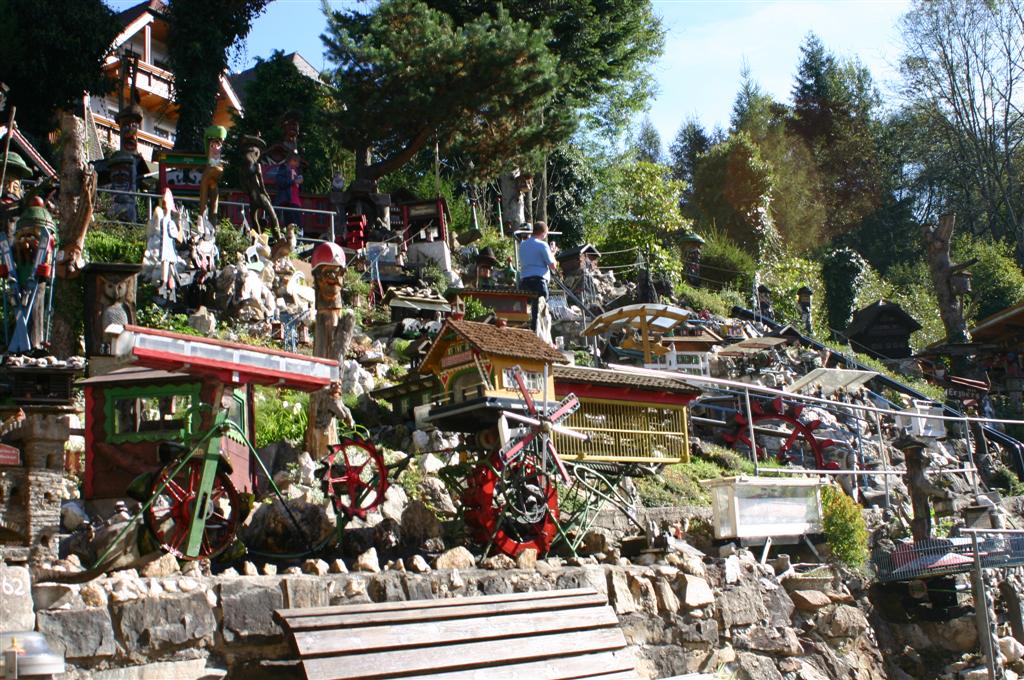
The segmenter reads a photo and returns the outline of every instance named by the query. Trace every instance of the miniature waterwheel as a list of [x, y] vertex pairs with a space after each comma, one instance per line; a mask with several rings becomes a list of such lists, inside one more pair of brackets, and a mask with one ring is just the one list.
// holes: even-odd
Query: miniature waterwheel
[[359, 439], [346, 439], [331, 447], [328, 456], [324, 459], [320, 474], [323, 492], [332, 500], [337, 512], [353, 517], [365, 518], [366, 514], [383, 503], [388, 486], [388, 469], [382, 456], [372, 443]]
[[[793, 463], [807, 466], [809, 456], [818, 469], [839, 469], [839, 464], [833, 460], [826, 460], [826, 450], [835, 445], [833, 439], [817, 437], [814, 433], [823, 425], [820, 420], [805, 422], [800, 419], [804, 407], [800, 405], [787, 406], [780, 397], [770, 401], [752, 401], [751, 406], [751, 416], [757, 441], [757, 457], [762, 460], [773, 454], [780, 463]], [[745, 414], [740, 413], [735, 416], [736, 431], [723, 435], [723, 439], [733, 447], [742, 445], [751, 450], [749, 422]]]
[[523, 455], [508, 463], [503, 462], [500, 454], [495, 453], [490, 461], [480, 464], [471, 474], [463, 497], [464, 517], [473, 539], [483, 545], [491, 544], [498, 552], [514, 557], [526, 549], [533, 549], [542, 555], [549, 550], [557, 532], [559, 511], [556, 485], [533, 455]]
[[216, 472], [205, 512], [204, 523], [198, 554], [193, 556], [186, 555], [186, 550], [202, 474], [204, 461], [193, 457], [178, 472], [172, 475], [175, 465], [165, 466], [153, 479], [150, 490], [153, 500], [145, 514], [147, 525], [164, 550], [182, 559], [208, 559], [220, 553], [232, 544], [242, 511], [242, 504], [238, 494], [227, 474], [222, 469]]

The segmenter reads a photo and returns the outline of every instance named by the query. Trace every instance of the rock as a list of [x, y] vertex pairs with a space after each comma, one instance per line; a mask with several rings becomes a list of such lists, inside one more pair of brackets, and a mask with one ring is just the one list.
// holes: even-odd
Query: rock
[[402, 530], [398, 520], [388, 517], [383, 519], [373, 527], [373, 545], [380, 553], [387, 553], [399, 546], [402, 540]]
[[0, 632], [31, 630], [35, 629], [35, 616], [33, 610], [33, 594], [29, 570], [24, 567], [5, 566], [0, 564], [0, 609]]
[[532, 570], [536, 568], [537, 563], [538, 551], [533, 548], [526, 548], [519, 553], [516, 557], [516, 567], [520, 569]]
[[608, 570], [608, 594], [612, 604], [617, 614], [622, 615], [638, 611], [639, 607], [634, 598], [626, 575], [622, 570], [616, 569]]
[[341, 574], [348, 573], [349, 571], [346, 564], [342, 558], [336, 558], [331, 562], [330, 567], [330, 573]]
[[354, 569], [357, 571], [374, 573], [378, 573], [381, 571], [376, 548], [370, 548], [359, 555], [354, 565]]
[[457, 568], [452, 568], [450, 574], [450, 586], [452, 590], [457, 590], [462, 588], [465, 586], [465, 582], [461, 576]]
[[442, 527], [440, 522], [434, 513], [426, 504], [419, 500], [413, 500], [408, 503], [401, 515], [401, 529], [403, 540], [407, 546], [419, 547], [428, 539], [441, 537]]
[[744, 633], [734, 635], [734, 644], [738, 647], [781, 656], [795, 656], [802, 655], [804, 651], [794, 630], [790, 628], [777, 628], [762, 626], [753, 626]]
[[1024, 646], [1014, 638], [1010, 636], [999, 638], [998, 642], [999, 650], [1006, 659], [1006, 663], [1014, 663], [1024, 657]]
[[66, 607], [72, 605], [78, 597], [78, 589], [70, 585], [59, 583], [40, 583], [32, 586], [32, 602], [36, 611]]
[[724, 568], [724, 579], [726, 584], [733, 584], [738, 582], [742, 573], [741, 565], [738, 556], [734, 554], [725, 559]]
[[209, 336], [216, 330], [217, 318], [204, 306], [200, 306], [197, 311], [188, 317], [188, 325], [202, 335]]
[[178, 581], [178, 585], [181, 591], [186, 593], [194, 591], [198, 589], [200, 585], [198, 581], [193, 578], [185, 576]]
[[680, 602], [671, 585], [665, 578], [657, 578], [654, 583], [654, 589], [657, 600], [658, 608], [663, 612], [670, 614], [674, 614], [680, 609]]
[[585, 535], [577, 552], [587, 555], [592, 555], [596, 553], [605, 553], [608, 548], [608, 539], [604, 532], [595, 530], [590, 530]]
[[425, 502], [439, 513], [446, 516], [455, 516], [457, 513], [457, 509], [447, 488], [443, 481], [437, 477], [427, 476], [419, 483], [419, 489]]
[[89, 517], [81, 503], [77, 501], [70, 501], [62, 504], [61, 509], [61, 523], [66, 531], [73, 532], [81, 526], [89, 521]]
[[682, 603], [688, 608], [692, 609], [706, 606], [715, 603], [715, 598], [714, 593], [705, 579], [687, 574], [681, 574], [676, 581], [676, 586], [679, 591]]
[[[91, 659], [110, 656], [116, 653], [117, 649], [110, 613], [104, 608], [88, 608], [86, 609], [47, 610], [37, 613], [38, 630], [45, 635], [53, 650], [66, 656], [69, 660], [80, 659]], [[31, 624], [19, 630], [31, 630], [36, 627]]]
[[439, 555], [435, 561], [435, 568], [440, 569], [469, 569], [475, 566], [475, 559], [467, 548], [460, 546], [449, 550]]
[[[419, 465], [422, 472], [428, 475], [434, 475], [445, 466], [444, 462], [432, 453], [428, 453], [420, 459]], [[429, 444], [429, 436], [424, 432], [418, 430], [413, 433], [413, 439], [415, 445], [417, 435], [422, 432]]]
[[230, 567], [221, 572], [221, 576], [231, 578], [235, 578], [240, 576], [237, 570], [232, 567]]
[[421, 555], [416, 554], [410, 558], [408, 567], [410, 571], [417, 573], [428, 573], [431, 571], [431, 567]]
[[114, 606], [114, 615], [127, 652], [132, 655], [146, 655], [167, 648], [211, 638], [218, 627], [216, 619], [203, 595], [196, 593], [191, 595], [142, 598]]
[[102, 587], [95, 583], [87, 583], [82, 586], [80, 593], [82, 600], [86, 607], [106, 607], [108, 603], [108, 597], [106, 592]]
[[[851, 638], [858, 637], [868, 629], [869, 624], [863, 612], [859, 609], [850, 605], [838, 604], [833, 611], [825, 612], [819, 621], [819, 630], [828, 637], [835, 638]], [[964, 622], [959, 628], [959, 635], [965, 632], [968, 627], [973, 634], [973, 643], [965, 647], [964, 651], [975, 648], [977, 641], [977, 631], [972, 617], [961, 617], [948, 622], [943, 627], [943, 634], [949, 640], [957, 637], [958, 633], [954, 622]], [[971, 637], [970, 633], [965, 637]]]
[[832, 604], [832, 599], [826, 594], [817, 590], [795, 590], [788, 593], [797, 609], [803, 611], [816, 611]]
[[384, 501], [379, 508], [384, 517], [398, 521], [402, 520], [402, 515], [409, 501], [407, 494], [401, 486], [395, 484], [388, 487], [385, 493]]
[[259, 571], [255, 564], [249, 561], [245, 561], [243, 564], [242, 573], [246, 576], [259, 576]]
[[262, 572], [264, 575], [271, 576], [277, 575], [278, 571], [277, 565], [269, 563], [263, 564]]
[[345, 597], [352, 598], [366, 595], [366, 581], [354, 579], [352, 580], [348, 580], [345, 584], [344, 591]]
[[669, 553], [666, 557], [666, 562], [670, 565], [675, 566], [685, 573], [704, 578], [707, 576], [706, 568], [701, 558], [697, 556], [684, 553]]
[[225, 582], [220, 585], [220, 598], [223, 614], [222, 628], [225, 641], [229, 642], [255, 636], [280, 636], [280, 627], [273, 621], [273, 611], [285, 607], [284, 597], [281, 588], [276, 582], [272, 585], [256, 584], [242, 578]]
[[776, 667], [774, 661], [770, 658], [747, 652], [740, 652], [737, 656], [737, 671], [736, 676], [737, 680], [783, 680], [783, 676]]
[[654, 587], [649, 579], [636, 573], [629, 573], [628, 578], [630, 590], [634, 600], [641, 610], [656, 616], [658, 613], [658, 602]]
[[516, 565], [515, 561], [510, 557], [504, 554], [497, 554], [486, 558], [481, 563], [481, 567], [485, 569], [494, 570], [505, 570], [514, 569]]
[[327, 576], [329, 569], [327, 562], [321, 559], [307, 559], [303, 564], [302, 568], [304, 573], [319, 576]]
[[239, 537], [252, 549], [275, 553], [302, 553], [309, 549], [308, 547], [335, 530], [335, 529], [322, 504], [310, 504], [303, 498], [294, 498], [286, 500], [288, 511], [276, 497], [271, 503], [259, 503], [256, 509], [248, 516], [239, 531]]

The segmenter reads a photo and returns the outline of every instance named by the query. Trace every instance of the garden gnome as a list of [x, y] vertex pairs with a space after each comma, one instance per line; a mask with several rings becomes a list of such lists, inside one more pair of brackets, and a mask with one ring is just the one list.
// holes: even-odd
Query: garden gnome
[[260, 164], [260, 156], [266, 148], [266, 142], [258, 136], [245, 135], [241, 138], [240, 143], [242, 149], [243, 163], [240, 172], [240, 182], [249, 199], [253, 222], [258, 232], [263, 233], [265, 228], [269, 226], [268, 242], [271, 247], [272, 260], [287, 254], [288, 241], [282, 238], [281, 229], [270, 199], [267, 193]]
[[4, 160], [3, 166], [0, 170], [3, 174], [2, 187], [0, 187], [0, 231], [9, 237], [13, 236], [14, 227], [23, 195], [21, 180], [29, 178], [34, 174], [18, 153], [8, 152]]
[[774, 321], [774, 314], [771, 301], [771, 292], [769, 288], [763, 284], [759, 284], [757, 288], [758, 298], [758, 310], [761, 318], [768, 321]]
[[494, 269], [498, 262], [496, 257], [492, 248], [488, 246], [483, 249], [476, 257], [476, 287], [481, 288], [494, 288]]
[[801, 318], [804, 329], [807, 334], [812, 334], [811, 304], [811, 297], [813, 293], [812, 289], [806, 286], [802, 286], [798, 291], [798, 304], [801, 314]]
[[[320, 244], [314, 249], [311, 262], [314, 281], [316, 314], [315, 318], [313, 356], [329, 359], [343, 365], [346, 352], [352, 336], [355, 317], [351, 312], [343, 313], [342, 290], [347, 258], [342, 248], [334, 243], [326, 242]], [[310, 400], [305, 448], [316, 460], [326, 455], [328, 446], [338, 441], [334, 417], [345, 407], [341, 402], [341, 385], [334, 385], [312, 395]]]
[[9, 308], [13, 313], [13, 332], [7, 351], [12, 354], [24, 353], [43, 348], [48, 319], [47, 300], [47, 288], [52, 282], [54, 271], [53, 265], [56, 239], [54, 220], [40, 197], [34, 197], [18, 219], [13, 242], [8, 240], [6, 233], [0, 234], [0, 278], [6, 279]]
[[204, 138], [206, 149], [206, 166], [202, 175], [200, 186], [200, 196], [198, 213], [201, 218], [204, 214], [211, 223], [216, 223], [219, 206], [219, 191], [218, 184], [223, 172], [222, 149], [228, 131], [222, 126], [214, 125], [205, 129]]

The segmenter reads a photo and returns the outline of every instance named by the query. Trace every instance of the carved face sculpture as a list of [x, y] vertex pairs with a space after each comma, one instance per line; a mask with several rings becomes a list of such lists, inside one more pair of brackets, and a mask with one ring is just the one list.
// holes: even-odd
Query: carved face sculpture
[[5, 178], [1, 193], [5, 197], [11, 197], [15, 200], [19, 200], [24, 196], [20, 178], [9, 175]]
[[140, 122], [136, 120], [131, 120], [124, 123], [121, 127], [121, 149], [133, 154], [138, 152], [138, 134], [140, 127]]
[[295, 118], [289, 118], [284, 120], [282, 125], [283, 129], [284, 143], [294, 150], [297, 146], [297, 139], [299, 132], [299, 121]]
[[209, 160], [217, 162], [221, 161], [223, 143], [222, 140], [214, 138], [209, 141], [208, 146], [208, 151], [207, 155]]
[[316, 268], [313, 272], [316, 298], [316, 309], [321, 310], [334, 310], [342, 308], [342, 283], [344, 270], [341, 266], [325, 265]]

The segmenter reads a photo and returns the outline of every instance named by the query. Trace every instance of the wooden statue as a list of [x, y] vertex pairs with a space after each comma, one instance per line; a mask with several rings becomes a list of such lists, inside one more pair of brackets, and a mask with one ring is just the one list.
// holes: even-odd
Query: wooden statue
[[[344, 251], [336, 244], [328, 242], [319, 245], [314, 249], [311, 262], [314, 281], [316, 315], [315, 319], [313, 355], [343, 363], [353, 332], [356, 318], [351, 311], [343, 311], [342, 291], [346, 260]], [[336, 419], [350, 426], [354, 423], [349, 411], [342, 402], [342, 389], [340, 384], [335, 384], [311, 395], [305, 441], [305, 448], [316, 460], [327, 454], [328, 446], [338, 442]]]
[[939, 303], [940, 313], [947, 335], [946, 340], [951, 343], [961, 343], [969, 341], [961, 297], [962, 291], [956, 283], [965, 268], [973, 264], [976, 260], [957, 265], [952, 263], [950, 253], [951, 241], [956, 215], [947, 213], [940, 216], [938, 224], [926, 224], [923, 228], [927, 257], [934, 289]]
[[266, 189], [260, 164], [261, 153], [266, 149], [266, 142], [258, 136], [245, 135], [240, 141], [244, 161], [240, 170], [240, 182], [249, 199], [254, 226], [261, 234], [269, 226], [268, 242], [271, 247], [273, 260], [285, 253], [280, 252], [282, 247], [287, 248], [288, 241], [283, 239], [279, 223]]
[[930, 463], [925, 452], [928, 442], [912, 436], [903, 436], [892, 444], [905, 454], [906, 474], [904, 479], [910, 492], [913, 515], [911, 530], [914, 542], [931, 539], [931, 509], [930, 502], [932, 498], [945, 499], [949, 498], [949, 493], [930, 480], [926, 469]]
[[198, 212], [201, 218], [205, 215], [211, 223], [216, 223], [219, 207], [219, 181], [223, 173], [222, 148], [227, 135], [227, 130], [222, 126], [215, 125], [209, 127], [205, 130], [204, 137], [206, 144], [207, 163], [201, 178], [199, 206]]

